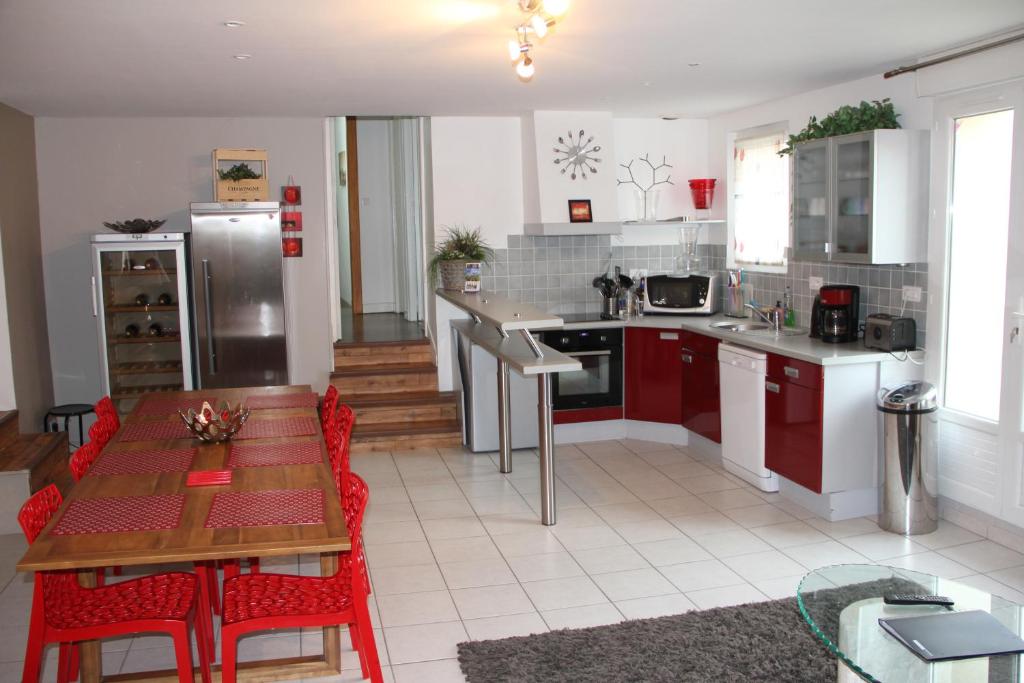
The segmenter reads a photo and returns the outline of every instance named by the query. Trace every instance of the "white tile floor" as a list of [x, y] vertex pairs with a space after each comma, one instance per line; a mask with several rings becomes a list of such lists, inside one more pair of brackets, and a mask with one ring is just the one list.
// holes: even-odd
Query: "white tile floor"
[[[539, 479], [536, 453], [515, 451], [513, 474], [498, 474], [495, 455], [472, 454], [459, 449], [433, 449], [354, 456], [353, 467], [372, 487], [365, 534], [374, 590], [370, 608], [386, 680], [398, 683], [464, 681], [455, 658], [457, 642], [603, 624], [793, 595], [801, 576], [816, 567], [845, 562], [884, 563], [953, 578], [1024, 603], [1024, 555], [945, 522], [932, 534], [909, 539], [882, 532], [869, 518], [829, 523], [775, 495], [760, 492], [682, 448], [626, 439], [557, 447], [559, 524], [549, 528], [539, 525]], [[20, 536], [0, 537], [0, 683], [20, 679], [31, 593], [31, 580], [12, 571], [25, 546]], [[168, 638], [150, 636], [107, 642], [104, 647], [104, 671], [110, 674], [173, 664]], [[320, 653], [320, 633], [293, 631], [246, 639], [241, 646], [241, 659]], [[264, 562], [268, 570], [318, 573], [318, 562], [312, 556]], [[330, 681], [359, 681], [357, 656], [346, 649], [343, 653], [344, 673]], [[55, 678], [54, 652], [50, 652], [43, 680]]]

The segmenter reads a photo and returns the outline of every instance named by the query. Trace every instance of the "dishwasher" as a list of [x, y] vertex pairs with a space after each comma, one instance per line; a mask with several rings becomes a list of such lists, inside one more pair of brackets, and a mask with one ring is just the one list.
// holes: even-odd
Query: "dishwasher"
[[779, 491], [778, 475], [765, 467], [765, 388], [767, 361], [767, 353], [722, 342], [718, 348], [720, 379], [721, 425], [721, 449], [724, 469], [766, 492]]

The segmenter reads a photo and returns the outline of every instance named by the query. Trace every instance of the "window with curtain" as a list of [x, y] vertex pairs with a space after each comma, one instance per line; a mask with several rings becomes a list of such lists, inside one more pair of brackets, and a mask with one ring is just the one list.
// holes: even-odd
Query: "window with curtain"
[[789, 157], [777, 154], [785, 145], [785, 131], [780, 129], [770, 133], [761, 128], [759, 133], [745, 137], [740, 133], [734, 143], [733, 154], [731, 211], [730, 222], [730, 267], [778, 269], [785, 266], [785, 251], [789, 244]]

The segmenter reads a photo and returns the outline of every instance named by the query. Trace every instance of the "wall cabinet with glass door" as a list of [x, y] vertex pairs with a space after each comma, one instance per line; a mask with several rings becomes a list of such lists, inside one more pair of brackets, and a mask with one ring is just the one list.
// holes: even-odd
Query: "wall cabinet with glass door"
[[791, 258], [798, 260], [877, 264], [924, 262], [926, 258], [926, 235], [928, 188], [928, 132], [915, 130], [875, 130], [811, 141], [796, 146], [791, 160], [792, 238]]

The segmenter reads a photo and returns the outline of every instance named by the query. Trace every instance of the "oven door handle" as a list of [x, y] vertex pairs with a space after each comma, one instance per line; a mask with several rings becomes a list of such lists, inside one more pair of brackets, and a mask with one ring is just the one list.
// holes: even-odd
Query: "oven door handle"
[[588, 351], [568, 352], [564, 354], [570, 357], [578, 357], [601, 356], [610, 356], [613, 352], [610, 350], [596, 350], [592, 351]]

